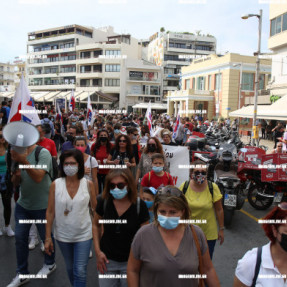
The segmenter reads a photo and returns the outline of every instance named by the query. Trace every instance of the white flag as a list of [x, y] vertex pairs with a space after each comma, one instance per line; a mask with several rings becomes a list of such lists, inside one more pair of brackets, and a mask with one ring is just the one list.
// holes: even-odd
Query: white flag
[[34, 125], [42, 124], [41, 123], [41, 122], [38, 115], [36, 108], [35, 110], [34, 102], [30, 94], [29, 90], [24, 78], [23, 73], [22, 75], [19, 86], [16, 91], [13, 100], [10, 113], [9, 116], [8, 122], [19, 121], [23, 120], [22, 121], [30, 123]]
[[154, 133], [152, 127], [152, 122], [151, 107], [151, 100], [148, 105], [148, 106], [145, 117], [147, 120], [147, 124], [150, 132], [150, 136], [153, 137], [154, 135]]
[[92, 106], [90, 102], [90, 95], [88, 95], [87, 110], [87, 116], [88, 126], [92, 126], [93, 122], [93, 111]]

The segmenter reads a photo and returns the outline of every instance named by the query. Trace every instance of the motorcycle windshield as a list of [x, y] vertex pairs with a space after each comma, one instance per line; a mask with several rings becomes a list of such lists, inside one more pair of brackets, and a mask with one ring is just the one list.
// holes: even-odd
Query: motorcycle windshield
[[233, 157], [237, 156], [237, 150], [235, 145], [230, 143], [223, 143], [222, 145], [221, 143], [218, 153], [218, 157], [222, 156], [222, 153], [226, 151], [228, 151], [232, 153]]

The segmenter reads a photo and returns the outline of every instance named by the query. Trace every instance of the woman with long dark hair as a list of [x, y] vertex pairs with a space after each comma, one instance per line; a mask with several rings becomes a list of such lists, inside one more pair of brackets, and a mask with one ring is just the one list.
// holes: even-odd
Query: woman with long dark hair
[[[110, 143], [108, 131], [105, 129], [100, 129], [97, 133], [97, 139], [95, 143], [91, 146], [91, 153], [96, 159], [98, 161], [99, 165], [105, 165], [108, 157], [113, 147], [114, 146]], [[99, 194], [102, 192], [104, 186], [105, 178], [109, 171], [109, 169], [101, 168], [99, 168], [97, 175], [98, 178]]]
[[128, 167], [135, 167], [136, 165], [135, 158], [133, 152], [131, 143], [130, 138], [126, 135], [121, 134], [123, 135], [118, 136], [116, 139], [115, 147], [114, 148], [110, 153], [107, 160], [107, 164], [121, 165], [125, 165]]
[[[97, 204], [95, 217], [96, 227], [96, 236], [94, 239], [95, 250], [97, 259], [97, 266], [99, 273], [112, 275], [117, 274], [122, 276], [126, 274], [127, 263], [131, 245], [134, 236], [141, 226], [148, 224], [149, 218], [148, 210], [145, 203], [137, 195], [137, 191], [135, 181], [129, 169], [116, 169], [110, 171], [107, 176], [103, 193], [97, 197]], [[118, 286], [125, 287], [127, 284], [126, 279], [122, 278], [118, 279], [105, 278], [99, 279], [99, 287]], [[105, 221], [114, 221], [114, 224], [105, 223]], [[116, 223], [117, 219], [121, 222]], [[100, 223], [101, 219], [104, 223]]]

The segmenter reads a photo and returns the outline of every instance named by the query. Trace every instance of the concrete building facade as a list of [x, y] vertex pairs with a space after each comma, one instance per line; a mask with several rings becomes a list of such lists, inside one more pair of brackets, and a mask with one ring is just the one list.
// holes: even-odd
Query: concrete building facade
[[268, 43], [268, 48], [273, 52], [272, 57], [272, 74], [270, 84], [267, 86], [270, 90], [270, 95], [277, 96], [281, 97], [287, 94], [287, 3], [282, 3], [280, 4], [270, 4], [270, 11], [269, 15], [270, 23], [270, 31]]
[[163, 83], [163, 96], [166, 97], [168, 91], [174, 91], [180, 89], [181, 68], [190, 65], [193, 59], [206, 55], [215, 54], [216, 52], [216, 38], [210, 35], [208, 36], [195, 35], [188, 33], [167, 32], [165, 33], [157, 33], [150, 37], [150, 42], [148, 46], [148, 61], [152, 62], [159, 66], [162, 66], [164, 70]]
[[16, 77], [15, 70], [15, 65], [9, 62], [7, 63], [0, 63], [0, 92], [14, 92], [15, 90], [15, 75]]
[[[252, 56], [246, 56], [230, 53], [223, 56], [211, 55], [194, 61], [190, 66], [182, 68], [182, 90], [169, 93], [167, 97], [168, 101], [168, 112], [170, 115], [180, 113], [184, 116], [191, 116], [195, 114], [201, 114], [209, 119], [216, 117], [228, 117], [229, 112], [236, 110], [241, 107], [253, 103], [255, 83], [255, 71], [256, 57]], [[261, 94], [265, 90], [271, 74], [271, 59], [262, 59], [260, 67], [260, 86]], [[266, 96], [260, 96], [261, 100], [266, 100]], [[267, 95], [269, 103], [270, 105], [269, 97]]]

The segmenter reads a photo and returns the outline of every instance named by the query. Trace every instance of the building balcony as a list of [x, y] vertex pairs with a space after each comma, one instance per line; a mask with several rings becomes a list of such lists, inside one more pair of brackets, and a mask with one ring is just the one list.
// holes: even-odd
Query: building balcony
[[71, 48], [52, 49], [48, 50], [44, 50], [35, 52], [31, 52], [27, 54], [28, 59], [29, 58], [32, 58], [34, 55], [35, 57], [40, 56], [54, 54], [59, 53], [63, 53], [74, 52], [76, 51], [75, 47], [71, 47]]
[[96, 72], [93, 71], [89, 72], [84, 72], [78, 73], [76, 74], [77, 78], [86, 79], [97, 78], [101, 78], [103, 77], [103, 73], [101, 72]]
[[63, 61], [56, 61], [52, 62], [36, 63], [31, 63], [27, 64], [27, 68], [31, 68], [38, 67], [36, 68], [52, 66], [71, 65], [76, 65], [77, 61], [78, 60], [67, 60]]
[[78, 58], [77, 60], [77, 64], [81, 65], [84, 64], [89, 64], [102, 63], [104, 59], [102, 59], [98, 57], [87, 57], [85, 58]]
[[147, 94], [142, 93], [144, 92], [138, 93], [137, 93], [133, 91], [127, 91], [127, 97], [160, 97], [161, 99], [161, 95]]
[[146, 78], [140, 79], [142, 78], [138, 78], [134, 79], [136, 78], [130, 78], [130, 77], [126, 80], [129, 82], [139, 82], [143, 83], [141, 82], [155, 83], [159, 84], [161, 83], [160, 79], [150, 79]]
[[163, 62], [163, 66], [172, 65], [170, 66], [175, 66], [177, 65], [182, 66], [186, 66], [190, 65], [190, 61], [185, 61], [187, 60], [181, 61], [172, 60], [168, 60]]
[[177, 91], [178, 90], [178, 86], [165, 86], [164, 85], [163, 90], [170, 91]]
[[45, 84], [43, 85], [31, 84], [27, 87], [31, 90], [66, 90], [75, 89], [76, 85], [74, 84], [68, 84], [62, 83], [64, 84], [48, 84], [50, 85]]
[[49, 73], [33, 74], [34, 73], [29, 74], [28, 78], [50, 78], [67, 77], [76, 76], [76, 72], [67, 72], [63, 73]]
[[102, 88], [102, 92], [105, 93], [120, 93], [120, 86], [114, 87], [116, 86], [105, 86]]
[[36, 45], [42, 44], [44, 43], [57, 42], [67, 40], [75, 39], [77, 35], [78, 36], [82, 36], [78, 34], [75, 34], [74, 32], [72, 33], [67, 33], [57, 36], [59, 35], [53, 36], [47, 36], [45, 37], [28, 40], [27, 45], [31, 46]]

